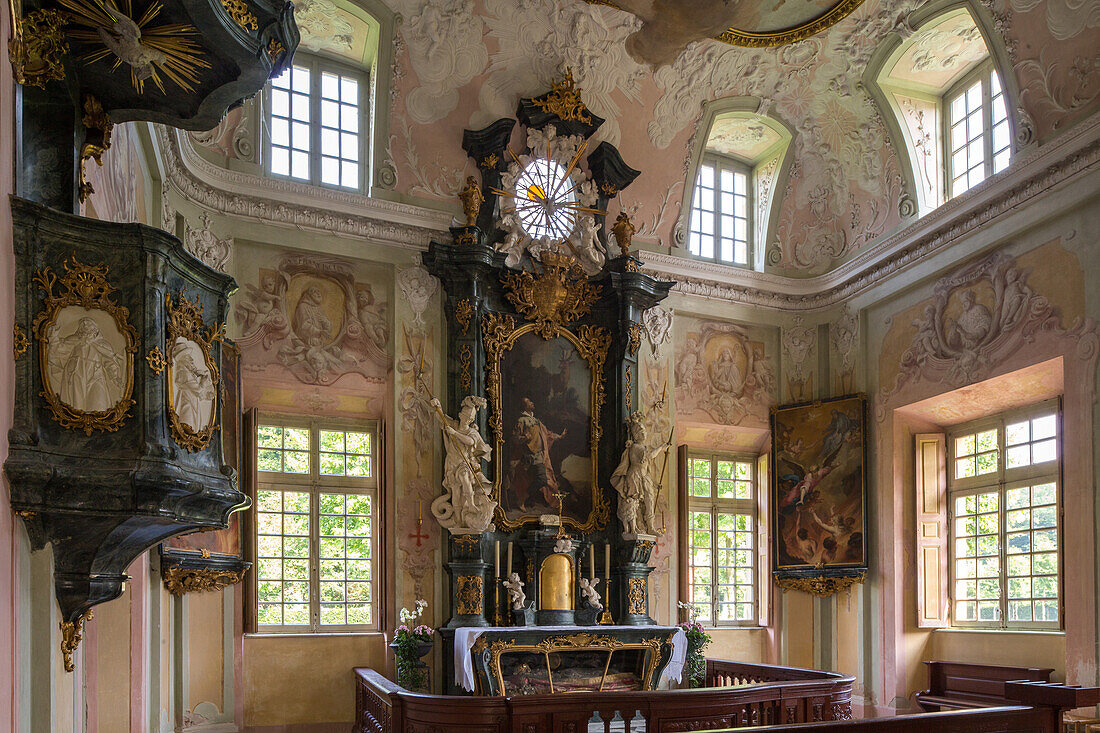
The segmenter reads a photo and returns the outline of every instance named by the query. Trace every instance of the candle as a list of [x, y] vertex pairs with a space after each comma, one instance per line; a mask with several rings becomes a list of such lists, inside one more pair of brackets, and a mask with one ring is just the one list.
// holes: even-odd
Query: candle
[[594, 543], [590, 546], [589, 557], [589, 578], [595, 578], [595, 563], [594, 559], [595, 549]]
[[506, 574], [507, 578], [511, 579], [513, 560], [513, 543], [509, 540], [507, 547], [507, 559]]
[[418, 527], [422, 525], [422, 511], [423, 503], [422, 499], [418, 499]]
[[495, 576], [498, 580], [501, 577], [500, 572], [500, 541], [496, 539], [495, 543], [494, 558]]
[[605, 545], [605, 578], [608, 579], [610, 578], [610, 557], [611, 553], [610, 542]]

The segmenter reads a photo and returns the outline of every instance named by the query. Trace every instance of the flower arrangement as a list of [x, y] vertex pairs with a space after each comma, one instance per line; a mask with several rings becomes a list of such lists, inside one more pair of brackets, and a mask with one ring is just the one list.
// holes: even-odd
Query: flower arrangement
[[695, 618], [696, 611], [692, 604], [679, 602], [678, 607], [687, 612], [688, 620], [678, 625], [684, 632], [687, 638], [687, 652], [684, 669], [684, 676], [687, 686], [691, 688], [697, 688], [705, 686], [706, 660], [702, 653], [712, 640], [711, 636]]
[[428, 667], [419, 659], [430, 651], [434, 629], [425, 624], [415, 624], [426, 608], [427, 602], [419, 598], [415, 604], [415, 608], [412, 612], [405, 608], [400, 609], [399, 616], [400, 623], [394, 630], [393, 640], [390, 645], [394, 649], [398, 684], [410, 690], [426, 690], [428, 686]]

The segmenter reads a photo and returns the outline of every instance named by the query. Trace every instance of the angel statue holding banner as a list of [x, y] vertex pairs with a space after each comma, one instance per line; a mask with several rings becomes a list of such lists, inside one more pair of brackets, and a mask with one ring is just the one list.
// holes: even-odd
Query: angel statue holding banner
[[481, 471], [481, 461], [490, 459], [491, 449], [474, 424], [478, 410], [486, 406], [486, 399], [476, 396], [468, 396], [462, 401], [457, 420], [443, 413], [438, 399], [434, 398], [430, 401], [441, 421], [446, 452], [443, 481], [444, 494], [433, 501], [431, 511], [441, 525], [453, 534], [479, 534], [489, 530], [497, 504], [492, 498], [492, 484]]
[[645, 414], [641, 411], [634, 411], [627, 420], [630, 437], [627, 441], [620, 463], [611, 477], [611, 483], [619, 495], [618, 515], [623, 525], [625, 535], [657, 535], [655, 514], [660, 478], [655, 476], [652, 469], [655, 461], [669, 450], [672, 440], [653, 449], [646, 446]]

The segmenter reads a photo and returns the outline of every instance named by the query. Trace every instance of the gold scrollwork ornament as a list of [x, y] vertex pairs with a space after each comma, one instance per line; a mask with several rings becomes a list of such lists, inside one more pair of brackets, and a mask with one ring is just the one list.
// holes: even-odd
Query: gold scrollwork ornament
[[246, 3], [242, 0], [221, 0], [223, 7], [230, 16], [242, 29], [254, 31], [258, 29], [258, 22], [256, 17], [250, 12]]
[[57, 10], [37, 10], [19, 19], [14, 25], [13, 36], [8, 45], [9, 55], [15, 81], [22, 85], [43, 88], [50, 81], [59, 81], [66, 78], [62, 58], [69, 50], [64, 28], [68, 21], [66, 14]]
[[179, 566], [170, 566], [162, 570], [162, 579], [166, 589], [174, 596], [180, 596], [187, 593], [215, 591], [242, 582], [245, 573], [245, 569], [235, 570], [204, 568], [186, 568]]
[[[83, 430], [89, 436], [94, 431], [115, 432], [121, 427], [132, 405], [134, 359], [138, 349], [138, 333], [129, 320], [129, 309], [116, 304], [111, 296], [118, 290], [107, 282], [108, 265], [86, 265], [77, 260], [75, 255], [64, 263], [66, 274], [60, 278], [48, 267], [37, 271], [31, 281], [45, 292], [44, 309], [34, 319], [32, 331], [39, 344], [39, 365], [43, 389], [39, 396], [44, 397], [54, 419], [65, 429]], [[113, 406], [103, 410], [87, 411], [64, 401], [59, 390], [51, 382], [50, 361], [53, 340], [59, 336], [53, 332], [63, 311], [70, 308], [104, 312], [110, 317], [124, 344], [123, 364], [117, 375], [120, 396]], [[103, 328], [93, 315], [84, 315], [80, 320], [93, 322], [97, 331]], [[54, 287], [59, 286], [60, 292], [55, 294]]]
[[82, 123], [85, 128], [85, 140], [81, 147], [78, 194], [80, 202], [85, 202], [89, 196], [95, 192], [87, 177], [85, 165], [88, 160], [94, 160], [98, 166], [102, 166], [102, 157], [110, 147], [113, 124], [99, 101], [93, 95], [86, 95], [84, 103], [84, 114], [82, 118]]
[[642, 578], [628, 578], [628, 594], [627, 613], [638, 615], [642, 615], [646, 613], [646, 579]]
[[808, 593], [818, 597], [824, 598], [832, 596], [845, 590], [850, 590], [854, 585], [863, 583], [867, 572], [861, 572], [856, 575], [841, 577], [832, 577], [823, 576], [795, 578], [777, 578], [777, 585], [785, 592], [792, 590]]
[[468, 333], [473, 315], [473, 307], [470, 299], [460, 299], [455, 302], [453, 311], [456, 322], [462, 326], [462, 333], [465, 337]]
[[13, 328], [13, 355], [15, 360], [21, 358], [27, 351], [29, 347], [29, 341], [25, 332], [20, 325], [15, 324]]
[[[203, 308], [196, 300], [192, 301], [181, 291], [175, 301], [170, 293], [165, 296], [166, 310], [168, 315], [167, 334], [167, 393], [169, 425], [175, 441], [190, 452], [202, 451], [209, 442], [217, 424], [217, 387], [221, 383], [213, 345], [224, 338], [224, 325], [207, 328], [202, 318]], [[210, 395], [202, 398], [209, 400], [209, 417], [205, 426], [196, 426], [182, 420], [176, 403], [177, 381], [180, 377], [194, 382], [197, 390], [207, 378]], [[181, 354], [187, 353], [186, 342], [193, 343], [200, 351], [208, 375], [202, 374], [202, 367], [194, 362], [193, 355], [189, 364], [176, 364]]]
[[548, 251], [541, 257], [542, 267], [540, 271], [506, 272], [501, 279], [508, 290], [506, 297], [528, 320], [536, 323], [538, 333], [545, 339], [553, 338], [564, 324], [583, 318], [590, 310], [592, 304], [599, 298], [602, 288], [589, 282], [583, 271], [572, 257]]
[[544, 112], [555, 115], [563, 121], [577, 121], [587, 124], [592, 124], [592, 118], [580, 95], [581, 89], [576, 86], [571, 69], [568, 69], [564, 78], [559, 82], [553, 82], [551, 90], [544, 100], [534, 100], [535, 104]]
[[95, 617], [91, 609], [84, 612], [75, 622], [62, 621], [58, 623], [62, 635], [61, 646], [65, 671], [70, 673], [74, 671], [75, 667], [73, 656], [82, 639], [85, 622]]
[[164, 355], [159, 346], [154, 346], [146, 356], [146, 360], [151, 370], [158, 375], [164, 371], [167, 365]]
[[461, 615], [480, 615], [483, 611], [483, 578], [479, 576], [459, 576], [456, 603], [456, 614]]

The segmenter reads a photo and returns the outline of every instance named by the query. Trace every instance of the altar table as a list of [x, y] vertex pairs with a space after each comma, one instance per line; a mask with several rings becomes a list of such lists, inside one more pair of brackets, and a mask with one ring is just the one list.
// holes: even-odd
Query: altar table
[[[659, 657], [652, 660], [660, 681], [649, 689], [661, 687], [669, 680], [680, 681], [687, 653], [687, 640], [684, 631], [678, 627], [644, 626], [573, 626], [479, 627], [462, 627], [455, 629], [454, 646], [455, 684], [472, 693], [478, 689], [474, 666], [474, 646], [481, 637], [489, 644], [496, 642], [504, 646], [521, 645], [521, 649], [530, 651], [531, 647], [541, 645], [545, 648], [564, 652], [563, 643], [579, 651], [607, 650], [610, 659], [611, 647], [633, 647], [641, 643], [659, 649]], [[581, 643], [589, 636], [595, 646], [587, 647]], [[608, 674], [605, 664], [604, 677]]]

